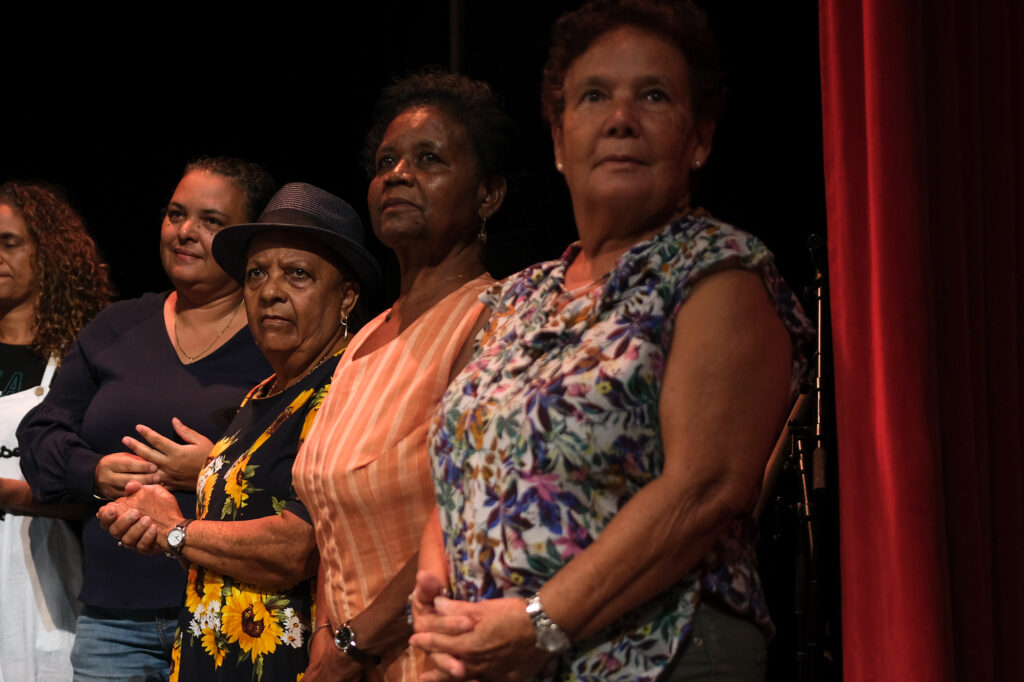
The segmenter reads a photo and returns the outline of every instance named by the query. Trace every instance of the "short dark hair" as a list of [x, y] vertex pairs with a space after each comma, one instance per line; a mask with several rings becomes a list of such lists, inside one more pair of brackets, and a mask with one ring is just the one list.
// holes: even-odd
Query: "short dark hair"
[[54, 186], [39, 182], [9, 181], [0, 186], [0, 203], [9, 206], [19, 214], [36, 246], [33, 265], [35, 278], [33, 286], [39, 296], [32, 331], [33, 337], [29, 347], [44, 357], [62, 358], [79, 332], [111, 299], [114, 291], [109, 281], [107, 266], [103, 262], [94, 241], [86, 230], [81, 217], [70, 205], [61, 190]]
[[383, 90], [376, 104], [370, 129], [366, 137], [364, 152], [364, 162], [369, 178], [375, 175], [375, 157], [387, 128], [396, 117], [408, 109], [421, 106], [434, 106], [463, 125], [467, 131], [472, 149], [482, 176], [486, 178], [498, 176], [511, 180], [518, 166], [516, 139], [517, 131], [515, 124], [505, 112], [499, 99], [485, 82], [435, 68], [429, 68], [396, 79]]
[[220, 175], [233, 181], [246, 195], [246, 213], [248, 222], [255, 222], [277, 189], [275, 181], [268, 171], [259, 164], [231, 157], [201, 157], [188, 163], [182, 176], [194, 171], [205, 171]]
[[543, 115], [552, 127], [560, 124], [565, 106], [564, 83], [567, 72], [573, 62], [588, 49], [597, 38], [620, 27], [631, 26], [659, 35], [680, 50], [688, 67], [691, 107], [697, 122], [717, 120], [723, 107], [725, 92], [716, 41], [708, 26], [706, 14], [689, 0], [592, 0], [577, 10], [563, 15], [554, 23], [547, 64], [544, 68], [541, 89]]

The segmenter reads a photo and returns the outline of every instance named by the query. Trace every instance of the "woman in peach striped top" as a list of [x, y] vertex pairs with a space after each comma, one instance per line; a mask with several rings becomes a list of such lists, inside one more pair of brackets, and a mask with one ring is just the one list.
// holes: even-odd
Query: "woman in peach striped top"
[[425, 441], [430, 419], [449, 380], [469, 359], [477, 333], [487, 320], [477, 296], [493, 282], [481, 263], [486, 221], [500, 208], [506, 189], [506, 171], [513, 148], [513, 126], [485, 84], [447, 73], [424, 72], [396, 82], [383, 93], [367, 143], [373, 174], [367, 198], [375, 234], [397, 254], [401, 272], [400, 296], [391, 309], [367, 324], [351, 342], [334, 375], [333, 386], [294, 466], [294, 485], [313, 517], [321, 558], [317, 595], [317, 610], [310, 665], [303, 682], [344, 679], [415, 680], [422, 668], [422, 655], [415, 655], [406, 644], [411, 631], [405, 614], [406, 598], [414, 587], [419, 541], [435, 502]]

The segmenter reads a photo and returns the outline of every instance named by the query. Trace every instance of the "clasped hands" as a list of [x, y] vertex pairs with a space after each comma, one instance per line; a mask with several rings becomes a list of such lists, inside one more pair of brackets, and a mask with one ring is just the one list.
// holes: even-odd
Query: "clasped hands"
[[145, 554], [152, 554], [166, 550], [166, 533], [184, 519], [171, 490], [195, 490], [198, 475], [212, 448], [212, 442], [174, 417], [171, 424], [184, 443], [176, 443], [144, 425], [137, 425], [136, 430], [145, 442], [126, 436], [121, 442], [133, 452], [112, 453], [102, 458], [96, 467], [95, 488], [100, 495], [113, 501], [101, 507], [97, 514], [102, 526], [125, 546]]
[[444, 585], [428, 571], [419, 571], [411, 600], [415, 634], [410, 639], [410, 644], [425, 651], [432, 666], [419, 678], [424, 682], [441, 682], [449, 680], [499, 680], [509, 682], [528, 678], [542, 668], [550, 656], [535, 647], [535, 634], [532, 622], [526, 612], [525, 599], [506, 598], [473, 602], [454, 600], [444, 596]]
[[129, 436], [123, 437], [122, 442], [131, 452], [119, 452], [106, 455], [98, 462], [95, 473], [95, 486], [97, 494], [106, 499], [115, 499], [124, 495], [128, 481], [136, 481], [142, 484], [160, 484], [171, 490], [194, 491], [198, 475], [212, 448], [212, 442], [200, 433], [188, 427], [175, 417], [172, 421], [173, 428], [184, 443], [177, 443], [144, 425], [137, 425], [136, 430], [145, 442]]
[[133, 480], [126, 483], [125, 496], [101, 507], [96, 514], [103, 528], [119, 541], [121, 545], [144, 554], [154, 554], [167, 551], [166, 535], [169, 531], [185, 519], [173, 494], [162, 485], [145, 485]]

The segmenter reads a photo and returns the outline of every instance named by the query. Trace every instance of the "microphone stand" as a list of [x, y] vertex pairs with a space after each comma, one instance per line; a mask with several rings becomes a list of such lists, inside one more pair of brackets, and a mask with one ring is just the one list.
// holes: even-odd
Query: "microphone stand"
[[[829, 448], [832, 438], [830, 426], [831, 392], [828, 350], [830, 346], [829, 329], [827, 262], [824, 239], [813, 234], [808, 241], [815, 269], [814, 294], [817, 315], [816, 342], [812, 363], [806, 376], [801, 381], [800, 392], [772, 458], [784, 459], [782, 474], [795, 473], [774, 497], [774, 542], [781, 547], [783, 527], [795, 530], [792, 550], [793, 584], [793, 677], [800, 682], [816, 682], [839, 679], [838, 664], [831, 648], [829, 626], [833, 622], [825, 616], [833, 602], [824, 600], [828, 589], [837, 589], [839, 584], [827, 584], [834, 573], [838, 577], [838, 570], [830, 570], [838, 532], [828, 533], [836, 524], [821, 521], [835, 521], [831, 513], [833, 500], [829, 468], [832, 458]], [[766, 476], [766, 490], [775, 482]], [[784, 495], [795, 502], [787, 505]], [[756, 509], [759, 515], [763, 508], [763, 503]]]
[[797, 507], [797, 517], [802, 530], [801, 557], [802, 570], [798, 570], [794, 604], [794, 613], [797, 623], [797, 662], [799, 679], [814, 682], [823, 679], [825, 658], [831, 655], [827, 648], [827, 626], [823, 601], [821, 523], [828, 506], [828, 466], [830, 458], [827, 448], [829, 437], [826, 431], [826, 405], [833, 386], [825, 385], [828, 379], [826, 354], [830, 346], [828, 335], [829, 308], [828, 301], [827, 253], [825, 239], [813, 234], [807, 242], [815, 269], [816, 335], [812, 390], [814, 397], [813, 426], [797, 427], [794, 445], [795, 467], [799, 473], [801, 494]]

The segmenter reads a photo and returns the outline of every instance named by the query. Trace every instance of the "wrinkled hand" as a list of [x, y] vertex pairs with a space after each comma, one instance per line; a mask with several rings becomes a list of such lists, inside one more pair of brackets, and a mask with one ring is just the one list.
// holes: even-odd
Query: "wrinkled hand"
[[333, 640], [333, 633], [329, 627], [315, 633], [310, 644], [310, 662], [303, 677], [303, 682], [346, 682], [350, 681], [357, 682], [362, 679], [364, 669], [358, 662], [338, 649]]
[[[421, 679], [425, 682], [438, 682], [446, 680], [487, 679], [511, 681], [528, 678], [543, 666], [549, 657], [535, 648], [534, 626], [526, 612], [525, 600], [519, 599], [496, 599], [476, 603], [453, 600], [440, 595], [440, 584], [430, 573], [420, 572], [417, 576], [417, 586], [413, 600], [415, 633], [410, 639], [411, 644], [427, 652], [436, 669], [425, 672]], [[435, 595], [432, 601], [432, 609], [425, 604], [431, 594]]]
[[166, 550], [166, 534], [176, 525], [184, 521], [176, 500], [171, 492], [159, 485], [142, 485], [133, 481], [126, 486], [127, 496], [109, 503], [98, 510], [97, 517], [104, 528], [124, 546], [144, 554], [155, 554]]
[[108, 499], [114, 499], [122, 497], [125, 493], [125, 487], [129, 481], [137, 481], [142, 485], [158, 483], [157, 466], [133, 454], [126, 452], [108, 454], [99, 460], [95, 470], [95, 490], [102, 497]]
[[[414, 622], [414, 630], [419, 631], [416, 627], [418, 623], [417, 619], [438, 614], [433, 604], [436, 598], [447, 596], [447, 591], [442, 581], [429, 571], [419, 570], [416, 576], [416, 586], [411, 595], [411, 603]], [[471, 629], [473, 624], [469, 622], [467, 627]]]
[[[434, 604], [435, 598], [448, 596], [443, 582], [430, 572], [420, 570], [416, 577], [416, 586], [411, 595], [411, 606], [415, 631], [430, 631], [430, 627], [437, 627], [438, 622], [435, 618], [438, 614]], [[461, 670], [460, 663], [455, 657], [442, 653], [433, 653], [428, 656], [430, 667], [427, 674], [433, 675], [433, 679], [452, 679], [448, 674], [448, 670]], [[454, 622], [448, 623], [448, 634], [458, 634], [472, 630], [475, 624], [471, 619], [463, 618]]]
[[122, 443], [140, 457], [157, 467], [158, 482], [170, 489], [194, 492], [198, 476], [213, 446], [212, 442], [200, 433], [188, 427], [175, 417], [171, 422], [175, 431], [185, 443], [177, 443], [144, 425], [137, 425], [136, 430], [146, 443], [128, 436], [122, 438]]

